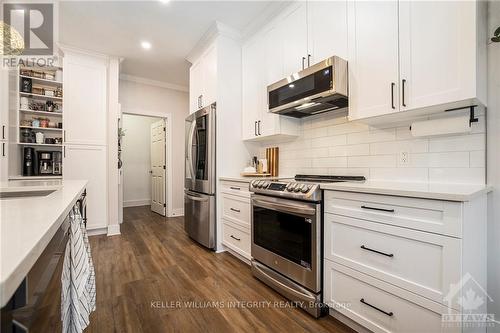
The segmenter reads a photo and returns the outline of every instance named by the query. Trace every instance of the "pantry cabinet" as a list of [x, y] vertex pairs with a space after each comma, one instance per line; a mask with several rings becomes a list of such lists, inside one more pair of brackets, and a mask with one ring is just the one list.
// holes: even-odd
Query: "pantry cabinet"
[[0, 132], [0, 181], [8, 181], [8, 154], [9, 138], [8, 134], [9, 128], [9, 96], [8, 75], [8, 71], [5, 69], [0, 69]]
[[216, 102], [217, 69], [217, 50], [215, 45], [211, 45], [190, 68], [190, 88], [189, 92], [190, 110], [190, 114], [204, 107]]
[[401, 111], [419, 111], [437, 112], [450, 108], [480, 103], [485, 104], [486, 50], [484, 31], [485, 17], [484, 4], [479, 1], [451, 1], [431, 3], [417, 1], [383, 2], [352, 1], [348, 3], [348, 37], [349, 85], [349, 116], [350, 120], [367, 119], [380, 115], [396, 114]]

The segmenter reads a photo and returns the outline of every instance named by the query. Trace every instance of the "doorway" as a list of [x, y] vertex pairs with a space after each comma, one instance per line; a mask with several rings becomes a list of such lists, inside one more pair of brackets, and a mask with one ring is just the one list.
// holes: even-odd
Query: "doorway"
[[169, 211], [169, 203], [171, 199], [168, 194], [170, 174], [171, 172], [168, 161], [169, 134], [168, 117], [163, 118], [159, 117], [131, 114], [123, 114], [121, 121], [122, 134], [121, 147], [123, 196], [123, 207], [149, 206], [152, 211], [166, 217]]

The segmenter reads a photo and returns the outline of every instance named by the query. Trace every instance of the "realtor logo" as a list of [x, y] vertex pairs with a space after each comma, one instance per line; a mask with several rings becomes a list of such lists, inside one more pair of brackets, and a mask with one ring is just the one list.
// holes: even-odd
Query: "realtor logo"
[[[486, 314], [487, 302], [493, 302], [492, 298], [488, 295], [485, 289], [473, 278], [471, 274], [466, 273], [458, 283], [450, 285], [449, 291], [444, 300], [448, 307], [448, 313], [442, 315], [443, 325], [448, 327], [453, 325], [463, 327], [486, 327], [491, 326], [494, 321], [494, 314]], [[461, 309], [461, 313], [457, 313], [451, 310], [454, 304], [458, 304]]]
[[1, 36], [2, 40], [0, 53], [4, 56], [22, 56], [35, 55], [39, 56], [52, 55], [53, 53], [54, 16], [53, 11], [53, 4], [43, 3], [3, 3], [3, 21], [0, 26]]

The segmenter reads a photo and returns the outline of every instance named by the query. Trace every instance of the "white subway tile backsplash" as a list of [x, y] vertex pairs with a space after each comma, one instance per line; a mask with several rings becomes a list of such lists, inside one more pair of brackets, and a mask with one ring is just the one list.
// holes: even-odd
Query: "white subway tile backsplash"
[[370, 148], [369, 144], [360, 144], [356, 145], [347, 145], [330, 147], [329, 150], [329, 156], [348, 156], [369, 155], [370, 153]]
[[429, 152], [462, 151], [485, 150], [485, 134], [472, 134], [470, 135], [465, 135], [446, 137], [435, 138], [429, 139]]
[[370, 143], [370, 154], [374, 155], [399, 154], [400, 152], [419, 153], [428, 152], [428, 141], [416, 139], [417, 140], [408, 140], [388, 142], [374, 143]]
[[450, 183], [473, 184], [485, 184], [485, 168], [429, 168], [429, 182], [444, 183]]
[[[414, 138], [408, 126], [403, 123], [374, 128], [360, 122], [348, 122], [346, 117], [341, 117], [330, 114], [324, 114], [303, 119], [301, 123], [301, 136], [294, 141], [278, 144], [280, 151], [280, 175], [291, 176], [297, 173], [343, 175], [361, 175], [374, 180], [382, 180], [449, 183], [466, 183], [485, 184], [485, 115], [478, 114], [479, 123], [472, 123], [471, 134], [444, 137]], [[409, 159], [407, 163], [400, 161], [400, 152], [409, 152]], [[260, 155], [265, 156], [265, 150], [263, 146]], [[449, 115], [439, 115], [434, 117], [445, 117]]]
[[348, 167], [368, 167], [372, 168], [383, 167], [387, 168], [388, 167], [396, 167], [396, 155], [374, 155], [370, 156], [356, 156], [348, 157], [347, 163]]

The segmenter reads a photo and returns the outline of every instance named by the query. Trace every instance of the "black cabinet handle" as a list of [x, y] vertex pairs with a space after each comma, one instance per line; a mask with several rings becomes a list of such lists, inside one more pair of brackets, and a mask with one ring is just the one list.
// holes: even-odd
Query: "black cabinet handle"
[[375, 306], [368, 303], [367, 303], [364, 298], [360, 299], [360, 302], [380, 312], [388, 316], [392, 317], [395, 314], [391, 311], [392, 312], [387, 312]]
[[5, 139], [5, 125], [2, 125], [2, 139]]
[[229, 209], [235, 212], [239, 213], [241, 211], [239, 209], [231, 208]]
[[396, 211], [393, 209], [388, 209], [372, 207], [367, 206], [363, 205], [361, 207], [362, 209], [375, 210], [379, 211], [388, 212], [394, 213]]
[[395, 109], [394, 100], [394, 92], [395, 84], [393, 81], [391, 84], [391, 103], [392, 109]]
[[255, 121], [254, 124], [254, 132], [255, 136], [259, 135], [257, 133], [257, 121]]
[[241, 239], [236, 237], [232, 235], [230, 235], [230, 237], [238, 241], [241, 241]]
[[305, 67], [305, 62], [306, 58], [304, 57], [302, 57], [302, 71]]
[[390, 254], [386, 253], [376, 250], [366, 247], [364, 246], [366, 245], [361, 245], [360, 247], [361, 249], [376, 253], [382, 255], [389, 257], [394, 257], [394, 254]]
[[261, 131], [260, 129], [261, 125], [260, 127], [261, 123], [261, 122], [259, 119], [258, 124], [258, 135], [261, 135]]
[[310, 60], [311, 56], [312, 55], [308, 54], [307, 59], [307, 65], [309, 68], [310, 64]]
[[2, 143], [2, 156], [5, 157], [6, 156], [5, 153], [5, 143]]
[[235, 187], [231, 186], [230, 189], [237, 190], [241, 190], [241, 188], [239, 187]]
[[406, 79], [402, 79], [402, 104], [405, 108], [406, 107], [405, 100], [405, 89]]

